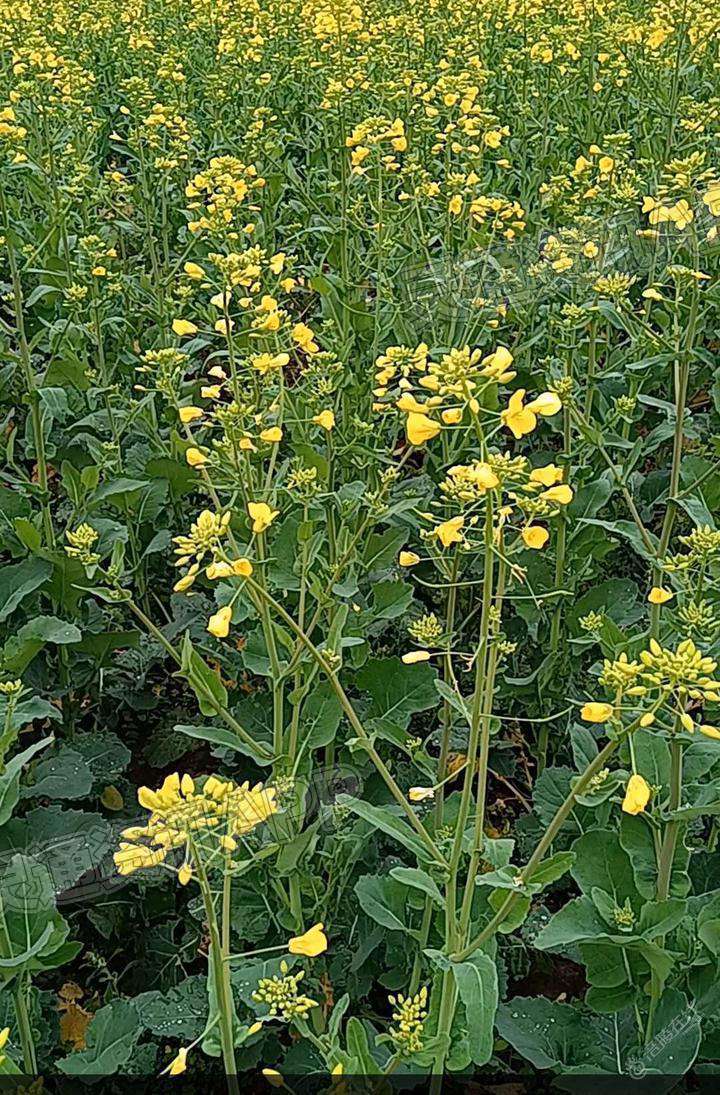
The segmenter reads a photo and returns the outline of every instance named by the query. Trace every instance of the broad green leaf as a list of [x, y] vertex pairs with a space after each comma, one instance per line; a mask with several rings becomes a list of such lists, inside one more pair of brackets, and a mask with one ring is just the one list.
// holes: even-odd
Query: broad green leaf
[[166, 993], [155, 991], [144, 992], [132, 1000], [143, 1026], [159, 1037], [179, 1039], [190, 1041], [202, 1035], [207, 1019], [207, 997], [206, 978], [201, 975], [194, 975], [186, 979]]
[[415, 868], [393, 867], [390, 872], [391, 877], [402, 883], [403, 885], [418, 889], [424, 892], [436, 903], [442, 905], [444, 899], [432, 877], [425, 871]]
[[517, 997], [499, 1006], [496, 1023], [499, 1034], [536, 1068], [545, 1069], [554, 1068], [566, 1073], [617, 1074], [617, 1069], [615, 1029], [611, 1020], [581, 1011], [578, 1007], [549, 1000], [542, 997], [534, 998]]
[[391, 812], [392, 806], [379, 807], [345, 794], [337, 796], [337, 804], [348, 808], [374, 828], [378, 829], [397, 840], [410, 851], [414, 853], [419, 860], [427, 861], [429, 857], [428, 851], [413, 829]]
[[143, 1024], [134, 1003], [128, 1000], [117, 999], [101, 1008], [93, 1017], [87, 1031], [86, 1049], [72, 1054], [58, 1061], [57, 1066], [65, 1075], [80, 1076], [111, 1076], [130, 1061], [137, 1042], [143, 1029]]
[[614, 897], [616, 905], [622, 905], [627, 898], [636, 899], [637, 893], [632, 866], [628, 855], [619, 844], [615, 833], [610, 830], [591, 830], [578, 838], [572, 845], [572, 850], [575, 854], [575, 862], [571, 869], [571, 874], [586, 895], [595, 886]]
[[93, 781], [92, 773], [82, 755], [66, 745], [62, 745], [55, 754], [44, 757], [35, 767], [32, 772], [33, 780], [22, 787], [21, 794], [23, 798], [44, 797], [54, 799], [76, 799], [86, 797], [91, 789]]
[[52, 573], [52, 564], [43, 559], [34, 557], [15, 564], [5, 565], [0, 570], [0, 623], [8, 618], [23, 600], [42, 585]]
[[376, 724], [387, 724], [406, 729], [413, 714], [438, 705], [439, 699], [435, 685], [436, 671], [426, 663], [406, 666], [397, 658], [371, 659], [356, 676], [357, 687], [371, 695], [371, 703], [366, 718]]
[[[51, 805], [31, 810], [21, 818], [13, 818], [0, 829], [0, 855], [18, 853], [31, 857], [45, 866], [49, 872], [54, 892], [60, 893], [73, 887], [85, 873], [99, 871], [104, 858], [115, 844], [108, 821], [98, 814], [74, 810], [63, 810], [60, 806]], [[90, 892], [97, 884], [94, 878], [90, 884]]]
[[52, 967], [52, 955], [65, 941], [68, 931], [66, 923], [56, 910], [54, 890], [48, 870], [36, 860], [22, 855], [14, 855], [0, 878], [0, 970], [5, 978], [23, 970], [39, 970]]
[[493, 1050], [493, 1036], [495, 1019], [498, 1003], [498, 981], [495, 961], [487, 955], [481, 953], [476, 955], [470, 960], [452, 965], [452, 970], [457, 986], [459, 996], [464, 1006], [472, 1060], [478, 1066], [484, 1065], [490, 1060]]
[[328, 682], [324, 681], [314, 689], [304, 702], [301, 709], [301, 727], [300, 734], [306, 748], [310, 750], [323, 747], [332, 741], [338, 729], [342, 716], [342, 707], [335, 693]]
[[599, 915], [590, 897], [583, 896], [571, 900], [564, 905], [560, 909], [540, 931], [534, 941], [534, 945], [538, 950], [563, 949], [572, 944], [589, 939], [604, 938], [609, 934], [609, 927]]
[[31, 760], [34, 755], [52, 743], [54, 739], [49, 737], [33, 744], [23, 751], [13, 757], [6, 763], [4, 772], [0, 776], [0, 826], [8, 821], [19, 799], [20, 791], [20, 779], [23, 768]]
[[363, 875], [355, 885], [354, 890], [361, 908], [369, 916], [384, 927], [393, 930], [406, 932], [408, 928], [405, 918], [406, 896], [403, 886], [392, 878], [367, 875]]
[[206, 716], [211, 716], [217, 714], [218, 709], [227, 705], [227, 692], [218, 674], [212, 670], [195, 650], [188, 632], [184, 634], [181, 650], [181, 665], [178, 675], [183, 676], [188, 682], [196, 695], [201, 713]]

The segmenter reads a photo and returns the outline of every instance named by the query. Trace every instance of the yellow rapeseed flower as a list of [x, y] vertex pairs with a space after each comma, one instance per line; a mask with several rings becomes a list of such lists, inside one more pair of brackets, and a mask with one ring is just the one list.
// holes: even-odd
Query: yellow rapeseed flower
[[253, 533], [258, 534], [264, 532], [272, 523], [280, 511], [274, 510], [266, 503], [262, 502], [250, 502], [247, 506], [248, 514], [252, 521], [252, 529]]
[[609, 720], [613, 716], [614, 708], [610, 703], [592, 701], [585, 704], [582, 708], [580, 713], [583, 720], [594, 723], [603, 723]]
[[317, 923], [302, 935], [290, 938], [288, 945], [289, 953], [311, 957], [315, 957], [325, 952], [328, 946], [327, 938], [324, 932], [322, 923]]
[[413, 445], [420, 446], [437, 436], [441, 430], [441, 426], [423, 413], [412, 412], [407, 415], [406, 424], [406, 433], [408, 441]]
[[455, 543], [461, 542], [463, 538], [460, 530], [464, 527], [464, 516], [457, 516], [446, 521], [435, 527], [432, 532], [440, 541], [445, 549]]
[[214, 614], [210, 618], [207, 625], [207, 631], [212, 635], [218, 638], [224, 638], [228, 636], [232, 615], [232, 606], [223, 606]]
[[649, 785], [645, 779], [639, 774], [633, 774], [629, 779], [622, 805], [622, 810], [626, 813], [633, 815], [639, 814], [643, 812], [649, 801], [651, 796], [651, 790]]
[[661, 587], [656, 586], [652, 588], [648, 596], [648, 602], [654, 605], [662, 605], [673, 599], [674, 593]]
[[202, 451], [195, 447], [191, 447], [186, 450], [185, 456], [187, 462], [190, 467], [201, 467], [207, 463], [207, 456], [201, 452]]
[[312, 417], [312, 422], [329, 432], [335, 427], [335, 416], [332, 409], [326, 409]]
[[549, 538], [549, 532], [541, 526], [530, 525], [522, 530], [521, 535], [523, 541], [526, 547], [533, 549], [543, 549]]

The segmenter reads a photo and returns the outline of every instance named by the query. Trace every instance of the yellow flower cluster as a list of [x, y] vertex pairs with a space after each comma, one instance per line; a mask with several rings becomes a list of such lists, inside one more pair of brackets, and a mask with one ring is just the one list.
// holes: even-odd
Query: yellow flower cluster
[[[174, 773], [166, 778], [157, 791], [142, 786], [138, 792], [138, 803], [150, 812], [150, 818], [145, 826], [133, 826], [123, 831], [119, 849], [113, 856], [119, 874], [123, 875], [164, 863], [167, 855], [172, 849], [183, 847], [187, 849], [205, 834], [209, 834], [220, 848], [230, 853], [236, 846], [236, 837], [243, 837], [276, 812], [275, 790], [258, 784], [251, 788], [247, 782], [240, 785], [210, 775], [199, 789], [190, 776]], [[191, 868], [187, 860], [178, 873], [183, 884], [189, 880]]]
[[186, 196], [192, 199], [188, 206], [192, 211], [200, 210], [198, 218], [190, 221], [188, 227], [192, 233], [218, 234], [229, 239], [236, 239], [240, 235], [234, 223], [238, 209], [253, 191], [260, 189], [265, 185], [265, 180], [259, 175], [254, 165], [246, 165], [234, 156], [212, 157], [205, 172], [196, 174], [186, 187]]
[[[437, 436], [443, 427], [461, 424], [467, 409], [473, 415], [480, 413], [482, 392], [490, 385], [505, 384], [514, 378], [513, 357], [508, 349], [502, 346], [484, 357], [479, 349], [453, 349], [435, 362], [428, 359], [428, 346], [422, 343], [413, 349], [403, 346], [391, 346], [376, 361], [373, 411], [386, 414], [394, 408], [405, 414], [407, 439], [413, 445], [420, 446]], [[518, 438], [535, 430], [539, 416], [549, 417], [558, 413], [563, 405], [555, 392], [545, 392], [528, 403], [524, 403], [525, 389], [520, 389], [511, 396], [508, 407], [500, 413], [500, 421]], [[439, 411], [440, 421], [431, 416]]]
[[257, 990], [253, 994], [253, 999], [257, 1002], [267, 1005], [269, 1016], [287, 1021], [305, 1017], [310, 1010], [317, 1006], [317, 1002], [300, 992], [299, 987], [306, 971], [302, 970], [294, 974], [290, 974], [288, 965], [283, 960], [280, 969], [282, 975], [259, 979]]

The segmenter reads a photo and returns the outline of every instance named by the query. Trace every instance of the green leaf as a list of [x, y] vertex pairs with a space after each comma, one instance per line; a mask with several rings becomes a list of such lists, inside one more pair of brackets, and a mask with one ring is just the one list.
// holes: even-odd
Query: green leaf
[[46, 643], [61, 645], [79, 643], [83, 635], [75, 625], [52, 616], [38, 616], [28, 622], [6, 643], [3, 653], [5, 671], [21, 674]]
[[222, 727], [198, 726], [183, 724], [176, 724], [173, 728], [176, 732], [201, 741], [250, 756], [259, 763], [268, 763], [266, 758], [264, 762], [250, 746], [243, 742], [232, 730]]
[[112, 1076], [130, 1060], [143, 1028], [143, 1024], [134, 1003], [128, 1000], [117, 999], [101, 1008], [93, 1017], [87, 1031], [85, 1050], [74, 1053], [58, 1061], [57, 1065], [64, 1074], [77, 1076]]
[[567, 1073], [606, 1074], [617, 1074], [617, 1062], [615, 1054], [615, 1031], [612, 1021], [580, 1010], [568, 1004], [556, 1003], [543, 997], [533, 998], [516, 997], [498, 1008], [496, 1024], [499, 1034], [538, 1069], [555, 1068]]
[[227, 692], [218, 674], [212, 670], [195, 650], [188, 632], [184, 634], [181, 650], [181, 666], [177, 675], [184, 677], [188, 682], [196, 695], [201, 713], [206, 716], [211, 716], [217, 714], [218, 709], [227, 705]]
[[89, 794], [93, 782], [92, 773], [81, 754], [64, 744], [58, 749], [57, 754], [43, 758], [33, 770], [33, 782], [23, 787], [21, 793], [23, 798], [44, 797], [55, 799], [73, 799], [82, 798]]
[[498, 981], [495, 961], [486, 954], [478, 953], [471, 960], [460, 963], [453, 963], [452, 970], [457, 985], [459, 997], [464, 1005], [472, 1059], [477, 1066], [485, 1065], [490, 1059], [493, 1051], [493, 1035], [495, 1019], [498, 1003]]
[[366, 1076], [379, 1074], [380, 1069], [371, 1054], [366, 1030], [361, 1020], [351, 1016], [347, 1023], [346, 1032], [348, 1053], [359, 1062], [358, 1075]]
[[403, 529], [390, 528], [381, 533], [372, 533], [366, 540], [362, 558], [362, 562], [366, 570], [370, 572], [389, 567], [395, 560], [400, 549], [405, 542], [406, 534]]
[[574, 943], [591, 939], [608, 937], [608, 927], [598, 913], [593, 902], [589, 896], [581, 896], [570, 901], [561, 908], [540, 931], [534, 941], [534, 946], [540, 950], [553, 950], [565, 948]]
[[596, 830], [588, 831], [573, 842], [572, 850], [575, 854], [575, 862], [571, 870], [572, 876], [585, 894], [589, 894], [594, 886], [613, 896], [616, 905], [622, 905], [627, 898], [636, 899], [637, 893], [632, 865], [629, 856], [619, 844], [615, 833], [610, 830]]
[[49, 737], [31, 745], [25, 750], [11, 758], [7, 763], [4, 771], [0, 776], [0, 826], [8, 821], [19, 799], [20, 792], [19, 788], [20, 778], [23, 768], [32, 758], [35, 754], [52, 743], [54, 739]]
[[355, 883], [354, 891], [364, 912], [382, 926], [391, 930], [407, 932], [408, 928], [405, 919], [406, 894], [402, 885], [391, 878], [368, 875], [364, 875]]
[[557, 853], [543, 860], [526, 880], [527, 884], [531, 887], [537, 887], [544, 888], [561, 878], [572, 866], [576, 857], [575, 851], [566, 851]]
[[51, 877], [54, 892], [60, 893], [71, 888], [85, 874], [99, 869], [104, 858], [115, 844], [108, 822], [101, 815], [75, 810], [63, 810], [60, 806], [52, 805], [31, 810], [21, 819], [13, 818], [0, 829], [0, 854], [20, 853], [32, 857], [46, 867]]
[[31, 558], [16, 564], [5, 565], [0, 570], [0, 623], [8, 618], [23, 600], [42, 585], [50, 576], [52, 572], [52, 564], [40, 558]]
[[667, 787], [670, 779], [671, 758], [669, 746], [666, 740], [648, 730], [639, 729], [633, 736], [633, 744], [638, 772], [646, 779], [649, 784], [661, 787]]
[[68, 926], [56, 910], [54, 891], [48, 870], [35, 859], [21, 855], [14, 855], [0, 878], [0, 901], [2, 908], [0, 923], [0, 970], [5, 977], [14, 975], [22, 970], [41, 970], [53, 967], [52, 956], [67, 939]]
[[657, 1008], [654, 1026], [657, 1036], [649, 1041], [647, 1046], [631, 1055], [633, 1059], [633, 1074], [639, 1076], [661, 1075], [665, 1077], [685, 1075], [691, 1068], [697, 1056], [701, 1040], [701, 1021], [698, 1012], [691, 1006], [686, 996], [674, 987], [664, 991]]
[[550, 767], [545, 769], [535, 783], [533, 791], [533, 803], [536, 814], [543, 825], [549, 824], [566, 798], [575, 774], [569, 767]]
[[207, 1020], [208, 1005], [206, 979], [203, 975], [194, 975], [186, 979], [166, 993], [155, 991], [146, 992], [132, 999], [142, 1024], [154, 1034], [162, 1038], [174, 1038], [190, 1041], [199, 1037], [204, 1030]]
[[419, 889], [439, 905], [443, 904], [444, 900], [434, 880], [426, 871], [414, 868], [395, 867], [390, 870], [390, 876], [408, 887]]
[[335, 738], [342, 716], [342, 707], [329, 682], [325, 681], [314, 689], [303, 704], [301, 715], [301, 737], [307, 749], [320, 748], [330, 743]]
[[370, 824], [372, 828], [378, 829], [397, 840], [421, 861], [426, 861], [430, 858], [427, 850], [421, 840], [411, 828], [391, 813], [389, 806], [379, 807], [345, 794], [337, 795], [337, 804], [348, 808], [358, 816]]
[[405, 666], [398, 657], [381, 659], [370, 659], [356, 677], [357, 688], [369, 693], [372, 701], [366, 717], [376, 726], [385, 725], [407, 729], [412, 714], [438, 706], [439, 699], [435, 685], [436, 671], [426, 663]]
[[594, 517], [608, 501], [612, 493], [612, 485], [609, 479], [602, 477], [578, 489], [567, 508], [567, 513], [572, 519], [589, 518]]
[[413, 587], [406, 582], [389, 580], [373, 584], [373, 602], [370, 614], [373, 619], [391, 620], [404, 615], [407, 611], [413, 599]]
[[[606, 530], [629, 542], [637, 554], [647, 561], [653, 563], [653, 557], [645, 545], [639, 530], [634, 522], [625, 520], [608, 521], [595, 518], [580, 518], [579, 523], [598, 527]], [[649, 531], [647, 534], [655, 551], [659, 548], [657, 538]]]

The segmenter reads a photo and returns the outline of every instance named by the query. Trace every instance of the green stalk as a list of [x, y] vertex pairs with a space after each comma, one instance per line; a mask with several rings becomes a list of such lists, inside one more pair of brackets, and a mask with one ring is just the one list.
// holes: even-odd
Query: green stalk
[[14, 248], [10, 223], [3, 187], [0, 184], [0, 201], [13, 294], [13, 309], [18, 340], [19, 356], [27, 393], [36, 459], [38, 481], [46, 544], [51, 548], [54, 547], [54, 534], [48, 486], [48, 475], [44, 431], [40, 404], [24, 322], [24, 305], [21, 281]]
[[[229, 1095], [239, 1095], [240, 1090], [237, 1078], [237, 1067], [235, 1055], [233, 1021], [233, 1008], [230, 982], [229, 945], [224, 949], [211, 889], [202, 859], [195, 846], [190, 845], [197, 877], [201, 891], [210, 938], [209, 963], [213, 972], [215, 992], [220, 1018], [220, 1031], [223, 1060], [227, 1081]], [[229, 886], [227, 882], [228, 874], [226, 870], [223, 887], [223, 912], [222, 935], [229, 940], [229, 915], [225, 918], [226, 906], [229, 913]]]
[[[676, 819], [670, 819], [667, 823], [664, 834], [658, 864], [657, 896], [659, 901], [667, 900], [669, 895], [673, 864], [679, 835], [682, 823]], [[676, 736], [671, 743], [671, 763], [669, 807], [670, 811], [676, 811], [680, 808], [682, 800], [682, 743]]]
[[[485, 553], [480, 633], [476, 654], [476, 668], [470, 730], [467, 753], [467, 763], [449, 865], [449, 873], [445, 888], [446, 948], [449, 953], [460, 943], [457, 919], [457, 878], [462, 852], [464, 832], [469, 818], [477, 759], [483, 730], [483, 738], [489, 735], [490, 720], [482, 718], [489, 650], [490, 623], [493, 600], [494, 559], [493, 542], [493, 507], [492, 496], [489, 492], [486, 499], [484, 538]], [[452, 970], [445, 970], [441, 979], [437, 1035], [440, 1041], [432, 1069], [433, 1075], [441, 1076], [444, 1070], [456, 1004], [457, 990]], [[478, 791], [485, 786], [487, 775], [487, 756], [485, 756], [485, 773], [478, 773]], [[475, 808], [480, 815], [481, 809], [479, 798]], [[488, 730], [486, 735], [483, 729], [486, 721]], [[466, 910], [463, 902], [463, 915]]]
[[[259, 607], [262, 627], [270, 663], [272, 687], [273, 715], [273, 752], [276, 757], [283, 753], [284, 723], [284, 677], [281, 670], [273, 624], [268, 611], [267, 603], [263, 599]], [[264, 534], [260, 533], [257, 537], [258, 561], [262, 564], [265, 560]], [[264, 589], [265, 583], [264, 568], [259, 567], [259, 587]]]
[[28, 1075], [38, 1075], [36, 1052], [27, 1003], [27, 996], [30, 985], [24, 974], [19, 974], [14, 992], [15, 1009], [23, 1056], [24, 1071]]
[[[469, 925], [476, 880], [484, 844], [484, 828], [490, 746], [490, 736], [495, 684], [498, 660], [496, 634], [493, 634], [488, 652], [485, 675], [482, 717], [482, 727], [477, 785], [475, 831], [473, 845], [464, 893], [460, 924], [460, 936], [465, 939]], [[501, 541], [499, 545], [500, 557], [494, 607], [499, 616], [494, 631], [500, 631], [499, 615], [501, 611], [504, 592], [506, 564], [502, 554], [503, 546]]]
[[[519, 873], [519, 878], [523, 881], [531, 877], [534, 871], [539, 865], [566, 820], [574, 808], [577, 796], [583, 794], [593, 777], [604, 768], [621, 743], [639, 728], [641, 716], [638, 716], [618, 737], [610, 740], [598, 754], [586, 767], [556, 812], [526, 866]], [[452, 961], [459, 962], [467, 960], [476, 950], [492, 937], [514, 906], [522, 892], [520, 887], [517, 892], [511, 890], [495, 915], [465, 948], [450, 955]], [[659, 701], [651, 710], [653, 714], [659, 705]]]
[[380, 756], [356, 713], [352, 704], [332, 669], [322, 654], [312, 642], [306, 633], [276, 600], [261, 586], [249, 577], [246, 584], [271, 607], [300, 640], [328, 679], [350, 723], [394, 798], [401, 807], [411, 825], [436, 863], [444, 868], [448, 865], [425, 828], [420, 821]]
[[[194, 678], [192, 683], [194, 688], [203, 692], [209, 702], [214, 705], [220, 718], [237, 734], [238, 738], [252, 749], [258, 757], [264, 760], [271, 760], [271, 754], [251, 736], [225, 707], [218, 707], [216, 701], [209, 691], [203, 686], [202, 682]], [[142, 623], [147, 630], [164, 648], [177, 665], [181, 666], [181, 656], [173, 645], [134, 601], [128, 599], [127, 604], [130, 609]]]
[[[667, 505], [665, 511], [657, 554], [657, 560], [653, 570], [653, 584], [660, 585], [662, 574], [660, 564], [668, 549], [677, 510], [677, 499], [679, 494], [684, 435], [684, 419], [687, 400], [690, 369], [690, 354], [693, 345], [697, 318], [697, 292], [695, 289], [683, 348], [679, 353], [674, 366], [675, 421], [673, 437], [673, 449]], [[654, 605], [651, 610], [651, 635], [658, 637], [660, 620], [660, 606]], [[679, 325], [676, 337], [680, 339]]]

